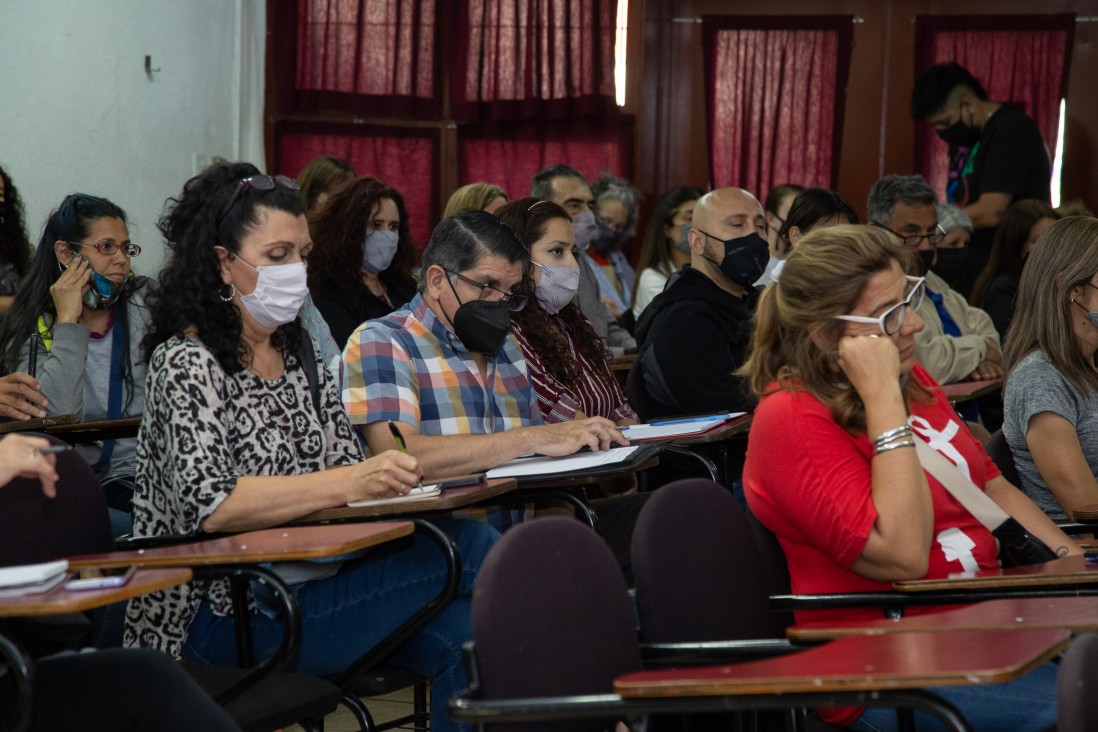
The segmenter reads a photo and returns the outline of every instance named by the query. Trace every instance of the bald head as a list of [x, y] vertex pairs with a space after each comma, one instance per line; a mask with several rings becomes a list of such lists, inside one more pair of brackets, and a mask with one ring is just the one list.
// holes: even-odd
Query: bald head
[[695, 206], [692, 222], [693, 228], [699, 228], [712, 235], [724, 240], [746, 235], [760, 225], [765, 229], [765, 220], [762, 206], [752, 194], [740, 188], [729, 187], [714, 190], [704, 195]]

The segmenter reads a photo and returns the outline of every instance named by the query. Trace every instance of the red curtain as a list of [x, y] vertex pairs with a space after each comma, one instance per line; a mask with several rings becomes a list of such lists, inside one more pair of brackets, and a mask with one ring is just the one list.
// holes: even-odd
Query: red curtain
[[298, 109], [335, 109], [373, 114], [438, 114], [439, 108], [435, 68], [437, 40], [436, 0], [298, 0], [295, 84]]
[[717, 17], [703, 17], [710, 149], [710, 176], [713, 187], [740, 186], [762, 199], [775, 184], [787, 183], [832, 188], [836, 179], [852, 38], [852, 16], [782, 17]]
[[276, 141], [276, 172], [296, 177], [309, 161], [320, 155], [333, 155], [347, 160], [358, 174], [375, 176], [401, 192], [405, 199], [412, 237], [418, 246], [424, 247], [436, 222], [434, 213], [437, 209], [436, 162], [438, 155], [437, 132], [394, 128], [370, 128], [370, 134], [365, 134], [362, 125], [342, 125], [290, 124], [279, 125]]
[[512, 199], [530, 195], [532, 176], [548, 166], [564, 163], [577, 169], [592, 181], [604, 170], [628, 179], [632, 176], [632, 126], [629, 118], [618, 118], [610, 122], [586, 120], [548, 124], [535, 122], [517, 124], [481, 126], [463, 132], [459, 144], [459, 184], [483, 181], [500, 185]]
[[614, 109], [614, 49], [617, 0], [467, 0], [451, 4], [454, 51], [450, 68], [453, 118], [464, 121], [577, 117]]
[[[1066, 97], [1069, 67], [1076, 17], [1072, 14], [1043, 16], [919, 16], [916, 20], [916, 79], [934, 64], [953, 61], [965, 67], [979, 80], [992, 100], [1010, 103], [1021, 107], [1034, 119], [1051, 151], [1055, 149], [1059, 119], [1059, 100]], [[944, 199], [951, 167], [948, 146], [940, 140], [929, 125], [920, 124], [916, 148], [916, 167]], [[967, 151], [956, 151], [963, 158]]]

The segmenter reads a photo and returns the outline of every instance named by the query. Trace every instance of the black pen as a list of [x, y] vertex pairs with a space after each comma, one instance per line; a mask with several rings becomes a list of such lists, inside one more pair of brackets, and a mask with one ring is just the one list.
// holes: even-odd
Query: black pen
[[32, 377], [36, 377], [37, 354], [38, 346], [41, 341], [41, 336], [36, 330], [31, 337], [29, 357], [28, 362], [27, 373]]
[[[397, 446], [402, 453], [407, 454], [408, 453], [405, 441], [394, 421], [390, 420], [388, 422], [388, 426], [391, 433]], [[412, 488], [422, 486], [422, 480], [420, 480]]]

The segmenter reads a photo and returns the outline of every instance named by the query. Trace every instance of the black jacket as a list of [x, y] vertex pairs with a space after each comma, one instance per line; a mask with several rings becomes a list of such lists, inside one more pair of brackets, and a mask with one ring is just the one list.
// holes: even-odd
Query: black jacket
[[705, 275], [687, 265], [676, 274], [663, 293], [656, 297], [643, 313], [636, 330], [639, 347], [639, 367], [649, 412], [643, 417], [683, 415], [722, 411], [752, 411], [756, 402], [741, 380], [732, 373], [743, 364], [749, 347], [750, 327], [756, 292], [748, 287], [742, 300], [724, 291]]

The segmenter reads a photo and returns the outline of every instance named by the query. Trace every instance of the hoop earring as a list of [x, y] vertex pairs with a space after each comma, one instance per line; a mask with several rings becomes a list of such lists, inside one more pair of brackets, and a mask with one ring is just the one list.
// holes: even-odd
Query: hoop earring
[[234, 285], [232, 283], [228, 283], [229, 291], [228, 295], [224, 294], [224, 285], [219, 291], [218, 295], [219, 299], [223, 302], [231, 302], [234, 298], [236, 294], [236, 290]]

